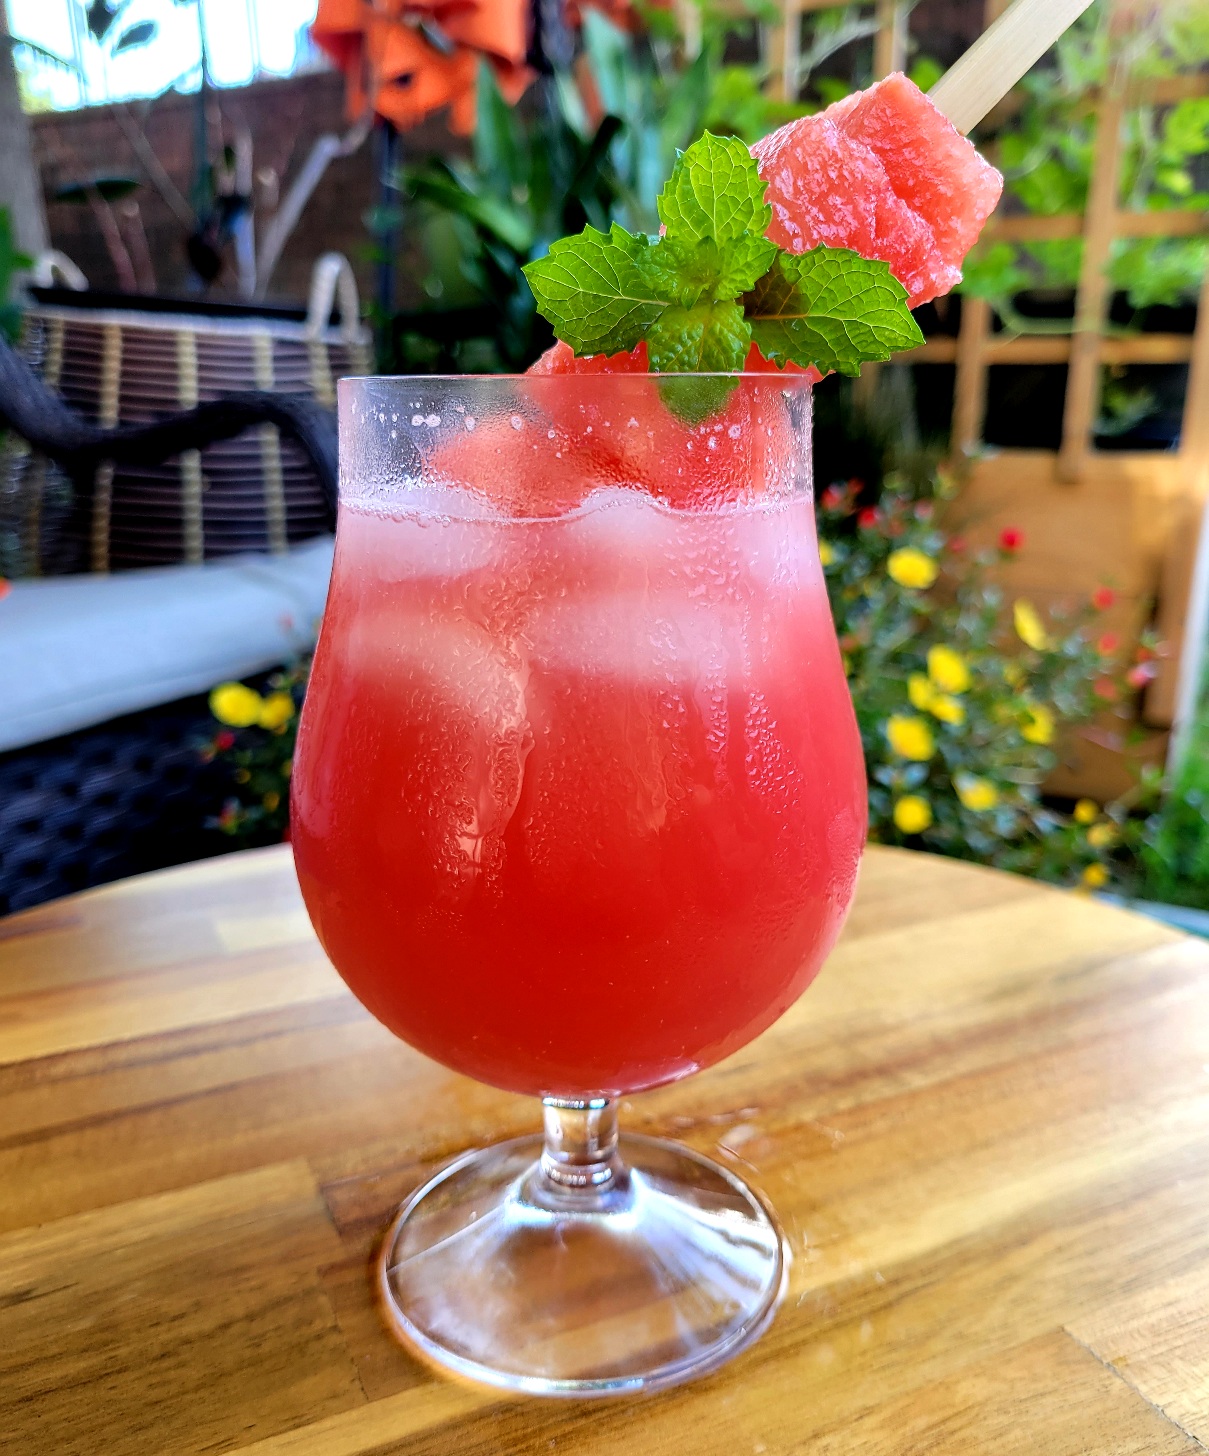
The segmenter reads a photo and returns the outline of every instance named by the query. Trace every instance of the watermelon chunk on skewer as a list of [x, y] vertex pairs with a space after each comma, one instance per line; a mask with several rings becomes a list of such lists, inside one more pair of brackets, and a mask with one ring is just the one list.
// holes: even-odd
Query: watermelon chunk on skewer
[[898, 72], [864, 91], [846, 97], [819, 114], [794, 121], [763, 138], [753, 148], [774, 214], [767, 236], [787, 250], [799, 253], [820, 244], [849, 247], [865, 256], [883, 259], [907, 289], [912, 308], [949, 291], [961, 278], [960, 266], [1002, 193], [1003, 178], [914, 83]]

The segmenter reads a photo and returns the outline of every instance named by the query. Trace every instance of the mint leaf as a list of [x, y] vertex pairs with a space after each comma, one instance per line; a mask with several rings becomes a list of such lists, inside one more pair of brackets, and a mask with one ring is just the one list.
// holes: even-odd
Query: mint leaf
[[782, 252], [774, 265], [743, 299], [754, 339], [764, 356], [775, 363], [813, 364], [822, 372], [837, 371], [855, 377], [862, 361], [888, 359], [893, 352], [923, 343], [923, 336], [907, 307], [907, 292], [881, 260], [866, 259], [851, 250], [820, 246], [798, 256]]
[[735, 299], [752, 288], [773, 264], [780, 250], [775, 243], [761, 236], [746, 236], [735, 240], [727, 248], [712, 296], [717, 299]]
[[766, 184], [760, 176], [757, 163], [746, 146], [737, 137], [720, 138], [706, 131], [701, 138], [679, 155], [670, 178], [657, 200], [658, 214], [666, 229], [666, 240], [674, 247], [710, 239], [723, 247], [751, 233], [762, 237], [771, 219], [771, 208], [764, 200]]
[[570, 345], [577, 355], [610, 354], [633, 348], [676, 295], [660, 290], [658, 272], [645, 265], [653, 249], [647, 237], [632, 235], [615, 223], [607, 235], [589, 226], [577, 235], [554, 242], [546, 256], [524, 266], [523, 270], [541, 312], [553, 326], [558, 337]]
[[735, 302], [707, 302], [688, 308], [677, 305], [667, 308], [648, 330], [646, 336], [651, 368], [656, 371], [670, 373], [731, 372], [741, 370], [751, 343], [751, 328], [744, 316], [742, 308]]
[[715, 374], [659, 375], [657, 385], [662, 402], [671, 414], [690, 426], [697, 426], [723, 409], [738, 383], [738, 378]]

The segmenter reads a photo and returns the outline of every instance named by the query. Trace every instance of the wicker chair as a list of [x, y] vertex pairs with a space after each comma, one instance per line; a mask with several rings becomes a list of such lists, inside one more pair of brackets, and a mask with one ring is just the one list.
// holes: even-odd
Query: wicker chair
[[[0, 915], [133, 873], [214, 854], [233, 846], [205, 824], [220, 808], [226, 785], [220, 771], [204, 762], [199, 746], [212, 729], [204, 697], [171, 704], [0, 755]], [[0, 340], [0, 421], [68, 473], [80, 511], [88, 511], [93, 483], [101, 463], [152, 465], [269, 422], [298, 443], [309, 457], [323, 489], [331, 526], [336, 518], [336, 433], [333, 413], [308, 398], [258, 391], [233, 394], [145, 425], [106, 430], [80, 418], [43, 384], [16, 352]]]

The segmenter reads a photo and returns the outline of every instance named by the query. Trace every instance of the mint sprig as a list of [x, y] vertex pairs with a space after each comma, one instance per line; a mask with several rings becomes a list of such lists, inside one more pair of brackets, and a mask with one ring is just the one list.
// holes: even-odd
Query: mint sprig
[[548, 254], [523, 268], [541, 312], [578, 356], [628, 351], [645, 339], [653, 371], [732, 373], [743, 369], [753, 338], [767, 359], [855, 375], [863, 361], [888, 359], [895, 350], [913, 347], [924, 340], [907, 307], [907, 292], [884, 263], [845, 249], [819, 247], [800, 255], [787, 254], [763, 235], [772, 217], [756, 162], [742, 142], [706, 133], [680, 155], [656, 205], [665, 231], [659, 239], [631, 234], [615, 223], [608, 235], [591, 228], [553, 244]]

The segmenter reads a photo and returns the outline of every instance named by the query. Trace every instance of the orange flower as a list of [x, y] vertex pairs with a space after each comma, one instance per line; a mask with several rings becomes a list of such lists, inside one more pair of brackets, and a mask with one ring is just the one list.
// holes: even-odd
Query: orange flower
[[480, 55], [489, 59], [505, 99], [515, 104], [533, 77], [524, 63], [528, 44], [528, 6], [521, 0], [372, 0], [321, 0], [310, 32], [315, 43], [330, 56], [346, 77], [346, 109], [353, 120], [370, 110], [405, 130], [441, 108], [449, 106], [451, 130], [467, 135], [475, 125], [477, 76]]

